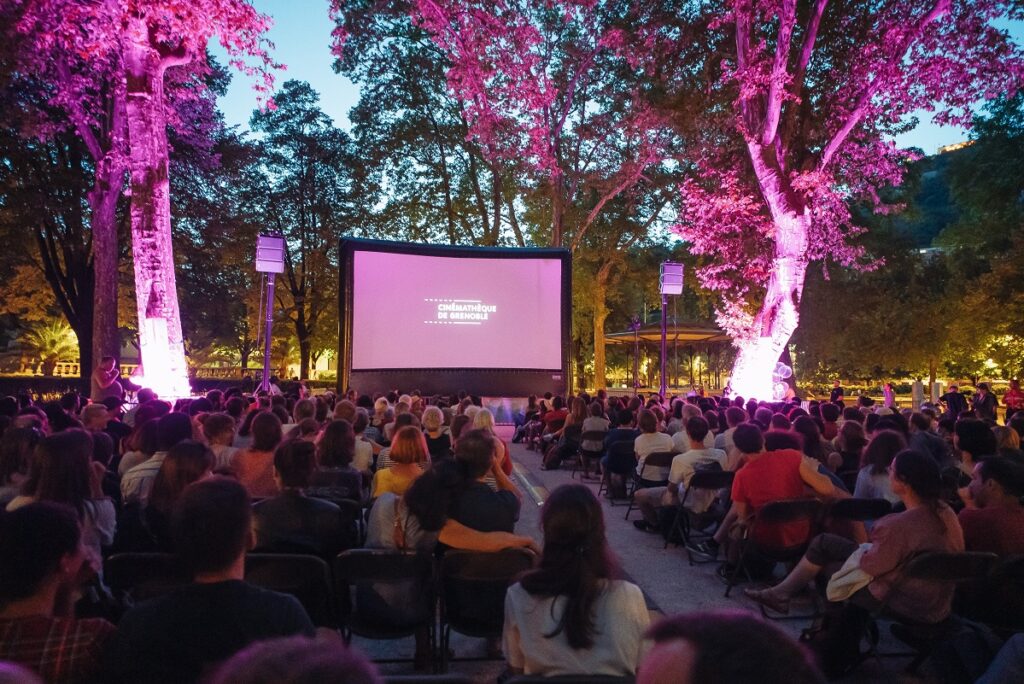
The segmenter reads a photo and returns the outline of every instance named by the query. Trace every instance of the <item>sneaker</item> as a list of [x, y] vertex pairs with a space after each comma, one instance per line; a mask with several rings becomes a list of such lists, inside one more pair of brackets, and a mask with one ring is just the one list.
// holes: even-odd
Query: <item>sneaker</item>
[[686, 548], [693, 553], [712, 559], [717, 557], [720, 545], [711, 540], [704, 540], [697, 542], [691, 541], [686, 544]]
[[736, 575], [736, 567], [729, 563], [722, 563], [716, 570], [716, 574], [721, 580], [727, 584], [732, 583], [733, 585], [742, 583], [746, 580], [743, 574]]
[[659, 530], [654, 526], [649, 523], [645, 520], [641, 518], [632, 522], [635, 528], [641, 531], [652, 533], [658, 533]]

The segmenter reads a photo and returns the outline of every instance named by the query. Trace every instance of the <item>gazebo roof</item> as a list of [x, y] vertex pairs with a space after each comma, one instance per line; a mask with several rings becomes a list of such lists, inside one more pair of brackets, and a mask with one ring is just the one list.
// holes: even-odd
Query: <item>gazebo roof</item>
[[[670, 342], [697, 343], [714, 343], [730, 341], [729, 335], [716, 326], [707, 322], [682, 321], [674, 324], [668, 323], [666, 340]], [[644, 325], [635, 334], [641, 343], [659, 343], [661, 338], [661, 326], [658, 322]], [[605, 344], [634, 344], [634, 331], [627, 330], [619, 332], [605, 333]]]

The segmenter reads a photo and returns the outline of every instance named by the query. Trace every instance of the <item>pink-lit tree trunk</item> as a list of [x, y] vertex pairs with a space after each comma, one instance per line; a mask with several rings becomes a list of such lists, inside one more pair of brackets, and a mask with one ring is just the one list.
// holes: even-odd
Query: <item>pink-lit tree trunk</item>
[[772, 154], [755, 141], [748, 140], [747, 145], [759, 188], [767, 206], [775, 229], [769, 281], [764, 298], [749, 335], [734, 340], [737, 351], [730, 382], [732, 390], [744, 397], [773, 398], [773, 387], [771, 372], [799, 323], [799, 310], [808, 262], [808, 241], [811, 219], [807, 210], [787, 181], [771, 162]]
[[143, 383], [164, 398], [187, 397], [190, 393], [181, 327], [172, 250], [168, 168], [169, 164], [163, 86], [163, 76], [167, 67], [188, 61], [187, 52], [170, 53], [154, 44], [145, 20], [137, 17], [130, 19], [124, 40], [123, 53], [127, 76], [127, 112], [131, 190], [131, 226], [141, 363]]

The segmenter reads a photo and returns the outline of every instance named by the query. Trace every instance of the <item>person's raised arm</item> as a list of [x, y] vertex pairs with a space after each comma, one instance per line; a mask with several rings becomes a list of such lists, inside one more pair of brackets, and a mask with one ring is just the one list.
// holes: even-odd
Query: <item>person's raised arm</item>
[[494, 532], [480, 532], [449, 518], [439, 532], [439, 541], [448, 546], [459, 549], [486, 552], [494, 552], [509, 548], [528, 548], [539, 554], [539, 549], [535, 541], [529, 537], [500, 531]]

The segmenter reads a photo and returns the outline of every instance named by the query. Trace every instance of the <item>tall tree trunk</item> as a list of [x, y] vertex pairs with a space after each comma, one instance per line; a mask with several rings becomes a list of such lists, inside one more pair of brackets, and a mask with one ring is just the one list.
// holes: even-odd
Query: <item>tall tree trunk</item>
[[[80, 358], [81, 376], [84, 382], [90, 378], [92, 370], [103, 356], [113, 356], [119, 360], [121, 343], [118, 327], [118, 268], [119, 252], [116, 210], [121, 191], [124, 168], [115, 158], [118, 153], [112, 152], [97, 163], [95, 183], [90, 195], [92, 248], [94, 280], [93, 307], [90, 335], [91, 346], [82, 345], [83, 354]], [[115, 104], [115, 109], [122, 108]]]
[[811, 219], [773, 159], [774, 152], [748, 140], [749, 152], [762, 194], [768, 206], [775, 228], [774, 251], [770, 278], [763, 302], [755, 318], [753, 329], [748, 337], [736, 340], [737, 354], [730, 381], [731, 391], [746, 398], [773, 400], [772, 373], [785, 346], [795, 331], [799, 321], [799, 307], [806, 274], [808, 235]]
[[607, 385], [606, 372], [606, 366], [605, 323], [609, 313], [607, 306], [607, 295], [608, 281], [615, 262], [607, 261], [600, 268], [595, 279], [595, 285], [593, 294], [594, 300], [593, 332], [594, 338], [594, 389], [606, 389]]
[[144, 384], [153, 389], [163, 398], [187, 397], [190, 393], [179, 312], [171, 237], [168, 166], [168, 151], [163, 90], [163, 74], [169, 62], [151, 43], [145, 18], [136, 17], [130, 20], [124, 43], [124, 57], [127, 69], [127, 112], [131, 185], [131, 228], [134, 263], [141, 365]]
[[551, 234], [550, 247], [561, 247], [563, 238], [564, 210], [564, 205], [562, 191], [562, 179], [560, 173], [555, 173], [550, 181], [551, 185], [550, 192], [552, 211]]

